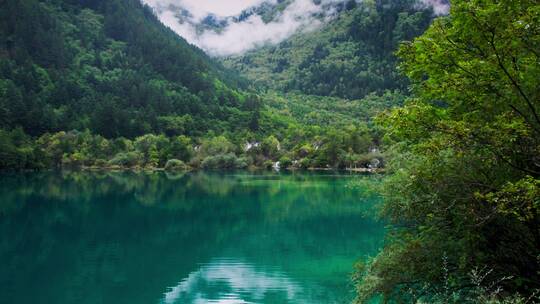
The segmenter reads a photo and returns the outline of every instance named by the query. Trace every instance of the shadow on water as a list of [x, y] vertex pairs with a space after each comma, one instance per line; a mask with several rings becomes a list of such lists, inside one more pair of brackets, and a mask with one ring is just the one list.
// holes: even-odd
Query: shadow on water
[[370, 181], [369, 177], [336, 174], [208, 173], [169, 174], [162, 172], [44, 172], [40, 173], [7, 173], [0, 175], [0, 255], [3, 265], [0, 274], [0, 303], [300, 303], [346, 303], [353, 297], [348, 277], [355, 261], [377, 253], [384, 235], [383, 225], [364, 215], [377, 203], [377, 196], [363, 195], [361, 187], [350, 187], [351, 182], [361, 179]]

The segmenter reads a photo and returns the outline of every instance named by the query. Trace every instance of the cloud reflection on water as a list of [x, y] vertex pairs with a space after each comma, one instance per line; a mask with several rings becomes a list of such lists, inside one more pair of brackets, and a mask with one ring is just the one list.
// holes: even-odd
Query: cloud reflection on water
[[[267, 269], [261, 270], [256, 268], [255, 265], [233, 258], [221, 258], [210, 261], [210, 263], [201, 265], [199, 269], [191, 273], [177, 285], [170, 288], [164, 295], [162, 303], [168, 304], [179, 303], [218, 303], [222, 304], [229, 303], [254, 303], [249, 300], [263, 301], [268, 293], [278, 293], [289, 302], [302, 303], [300, 296], [303, 288], [296, 282], [287, 277], [287, 275], [276, 269]], [[214, 286], [223, 291], [213, 294], [211, 293]], [[223, 292], [225, 286], [227, 291]]]

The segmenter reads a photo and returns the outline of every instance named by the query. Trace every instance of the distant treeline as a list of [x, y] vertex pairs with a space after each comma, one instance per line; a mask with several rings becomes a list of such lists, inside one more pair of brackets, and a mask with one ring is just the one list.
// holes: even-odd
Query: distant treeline
[[170, 137], [163, 135], [149, 134], [137, 137], [131, 140], [123, 137], [111, 139], [87, 131], [81, 132], [77, 131], [48, 133], [36, 138], [30, 137], [20, 127], [10, 131], [0, 130], [0, 169], [78, 168], [83, 167], [118, 169], [123, 168], [145, 168], [149, 169], [162, 168], [174, 170], [205, 169], [286, 168], [376, 168], [381, 166], [383, 161], [382, 155], [373, 146], [374, 140], [366, 126], [349, 126], [346, 130], [330, 129], [321, 135], [315, 136], [308, 134], [295, 133], [281, 142], [272, 134], [259, 141], [247, 138], [230, 140], [224, 136], [211, 136], [196, 140], [183, 135]]

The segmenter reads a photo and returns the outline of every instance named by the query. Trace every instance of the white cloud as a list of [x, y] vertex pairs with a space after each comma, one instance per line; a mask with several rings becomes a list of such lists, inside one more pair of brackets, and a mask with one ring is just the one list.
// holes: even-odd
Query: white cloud
[[190, 12], [196, 20], [200, 20], [210, 14], [222, 17], [236, 16], [237, 15], [247, 8], [259, 5], [266, 0], [232, 0], [227, 1], [221, 0], [145, 0], [143, 1], [154, 8], [159, 7], [165, 8], [171, 6], [182, 7]]
[[269, 43], [277, 43], [285, 39], [301, 29], [312, 29], [316, 27], [320, 24], [319, 20], [313, 17], [313, 14], [320, 12], [320, 6], [315, 5], [311, 0], [296, 0], [279, 16], [271, 22], [265, 23], [259, 15], [253, 15], [242, 22], [232, 23], [224, 29], [220, 34], [212, 31], [206, 31], [201, 35], [194, 37], [190, 37], [195, 43], [212, 54], [217, 55], [227, 55], [241, 53], [262, 44]]
[[[243, 0], [229, 1], [207, 0], [143, 0], [147, 4], [154, 8], [161, 21], [187, 40], [215, 56], [224, 56], [242, 53], [257, 46], [269, 43], [277, 43], [287, 38], [299, 30], [307, 30], [317, 28], [321, 23], [320, 19], [314, 16], [318, 14], [327, 15], [332, 12], [323, 11], [324, 5], [315, 5], [312, 0], [295, 0], [270, 22], [265, 23], [259, 15], [254, 14], [238, 23], [227, 17], [238, 16], [242, 11], [266, 2], [275, 4], [277, 0]], [[229, 21], [226, 27], [218, 33], [210, 29], [203, 32], [197, 32], [195, 25], [210, 14]], [[191, 15], [181, 23], [177, 17], [180, 9], [186, 9]], [[322, 0], [322, 4], [341, 2], [345, 0]]]
[[[265, 23], [259, 15], [254, 14], [239, 22], [235, 22], [232, 17], [236, 17], [245, 10], [265, 3], [276, 4], [278, 0], [142, 0], [153, 8], [162, 22], [191, 43], [201, 48], [211, 55], [218, 56], [225, 56], [239, 54], [258, 46], [270, 43], [275, 44], [289, 37], [296, 32], [316, 29], [322, 22], [320, 17], [331, 18], [335, 13], [330, 4], [343, 2], [347, 0], [321, 0], [319, 5], [314, 4], [313, 0], [295, 0], [269, 22]], [[197, 31], [196, 25], [211, 14], [221, 20], [226, 20], [227, 24], [219, 33], [212, 30]], [[445, 14], [448, 10], [447, 0], [419, 0], [424, 4], [433, 6], [435, 14]], [[182, 10], [188, 11], [190, 16], [183, 16], [181, 21], [178, 17]]]
[[436, 15], [443, 15], [448, 14], [450, 7], [447, 0], [422, 0], [420, 1], [426, 5], [431, 6], [432, 6], [433, 10]]

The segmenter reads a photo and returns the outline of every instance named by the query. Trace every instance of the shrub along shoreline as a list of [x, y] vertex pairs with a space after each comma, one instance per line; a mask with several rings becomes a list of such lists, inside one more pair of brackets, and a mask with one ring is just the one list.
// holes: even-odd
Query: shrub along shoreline
[[372, 138], [351, 135], [331, 134], [325, 137], [318, 136], [292, 142], [282, 139], [281, 141], [272, 135], [258, 139], [254, 138], [244, 138], [209, 135], [203, 138], [191, 138], [183, 135], [168, 137], [164, 135], [149, 134], [130, 139], [122, 137], [111, 139], [85, 131], [76, 131], [48, 133], [36, 138], [28, 135], [19, 127], [10, 131], [0, 130], [0, 170], [35, 170], [55, 168], [108, 169], [112, 170], [133, 169], [181, 171], [195, 170], [273, 169], [310, 170], [345, 170], [363, 172], [378, 172], [384, 165], [384, 157], [373, 144]]
[[[206, 171], [213, 171], [212, 169], [192, 168], [186, 165], [185, 167], [181, 168], [153, 167], [131, 167], [109, 166], [102, 167], [92, 166], [84, 166], [72, 168], [61, 168], [64, 169], [75, 169], [85, 171], [123, 171], [142, 172], [140, 171], [149, 172], [183, 172]], [[386, 173], [385, 168], [345, 168], [341, 169], [329, 168], [317, 168], [313, 167], [304, 169], [291, 167], [285, 168], [264, 168], [253, 166], [241, 169], [228, 169], [231, 170], [245, 170], [249, 171], [272, 170], [278, 172], [282, 171], [293, 172], [302, 172], [333, 171], [353, 173], [383, 174]], [[214, 170], [224, 170], [221, 168], [213, 169]], [[27, 169], [27, 171], [36, 171], [32, 169]]]

